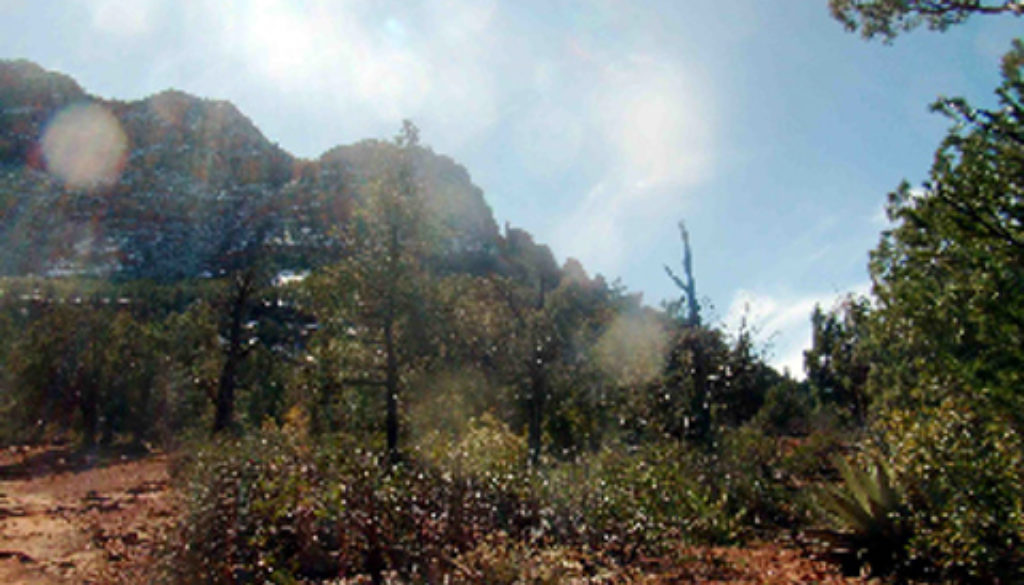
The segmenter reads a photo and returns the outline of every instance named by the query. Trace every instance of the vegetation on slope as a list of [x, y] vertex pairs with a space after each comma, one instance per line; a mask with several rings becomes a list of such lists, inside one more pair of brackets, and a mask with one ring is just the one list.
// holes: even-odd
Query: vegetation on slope
[[[731, 333], [707, 324], [697, 295], [688, 233], [682, 224], [683, 273], [668, 270], [681, 299], [657, 309], [570, 261], [559, 268], [551, 251], [518, 228], [500, 232], [464, 170], [420, 145], [417, 128], [407, 122], [394, 140], [334, 149], [317, 161], [297, 161], [267, 141], [231, 106], [167, 92], [138, 104], [109, 104], [134, 142], [119, 182], [71, 186], [48, 171], [21, 140], [70, 99], [89, 99], [74, 83], [19, 62], [2, 65], [3, 123], [0, 236], [18, 245], [4, 246], [0, 292], [0, 433], [5, 443], [72, 438], [88, 449], [120, 441], [177, 449], [177, 484], [187, 499], [164, 577], [177, 582], [324, 582], [363, 574], [380, 583], [390, 574], [410, 582], [557, 582], [572, 579], [603, 580], [683, 543], [736, 544], [759, 538], [790, 539], [842, 563], [845, 571], [897, 578], [1012, 583], [1024, 578], [1024, 445], [1021, 438], [1022, 178], [1024, 158], [1024, 44], [1006, 56], [998, 110], [980, 110], [959, 99], [936, 104], [955, 124], [937, 152], [930, 178], [919, 190], [903, 184], [889, 199], [891, 224], [871, 257], [872, 293], [814, 313], [804, 382], [768, 367], [746, 327]], [[974, 14], [1017, 14], [1016, 4], [831, 2], [834, 12], [851, 28], [888, 37], [922, 23], [941, 29]]]

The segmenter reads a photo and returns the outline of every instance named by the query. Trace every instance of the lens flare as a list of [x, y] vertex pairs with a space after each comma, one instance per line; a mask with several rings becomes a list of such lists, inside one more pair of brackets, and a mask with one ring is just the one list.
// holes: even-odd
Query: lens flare
[[619, 384], [625, 386], [634, 386], [648, 382], [663, 370], [668, 339], [665, 331], [661, 325], [650, 316], [641, 315], [621, 315], [617, 317], [606, 332], [598, 342], [596, 356], [599, 364], [603, 371]]
[[118, 179], [126, 158], [127, 148], [127, 138], [118, 121], [108, 110], [97, 104], [74, 104], [63, 109], [51, 120], [44, 132], [41, 143], [48, 170], [73, 188], [85, 188], [112, 184]]

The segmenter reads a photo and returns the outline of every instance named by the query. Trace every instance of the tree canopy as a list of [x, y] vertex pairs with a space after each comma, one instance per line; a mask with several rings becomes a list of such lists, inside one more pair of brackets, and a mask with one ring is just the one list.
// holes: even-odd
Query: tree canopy
[[896, 226], [885, 233], [870, 262], [879, 308], [878, 327], [893, 366], [877, 384], [892, 390], [926, 386], [928, 380], [947, 389], [970, 387], [976, 392], [991, 392], [1011, 414], [1019, 412], [1020, 394], [1017, 390], [1024, 362], [1020, 341], [1024, 335], [1024, 179], [1024, 46], [1019, 41], [1004, 61], [1004, 82], [998, 91], [1000, 108], [993, 110], [976, 109], [960, 98], [940, 101], [935, 107], [956, 123], [938, 150], [928, 181], [919, 190], [904, 184], [890, 196], [888, 214]]
[[1019, 16], [1024, 14], [1024, 2], [1017, 0], [829, 0], [829, 7], [833, 16], [852, 32], [858, 32], [866, 39], [880, 37], [888, 43], [901, 33], [923, 26], [933, 30], [943, 31], [976, 15], [1010, 15]]

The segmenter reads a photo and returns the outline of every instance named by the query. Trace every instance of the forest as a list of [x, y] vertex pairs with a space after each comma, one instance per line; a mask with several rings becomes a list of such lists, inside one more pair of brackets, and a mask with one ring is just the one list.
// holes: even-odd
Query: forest
[[[58, 445], [91, 466], [107, 465], [115, 452], [133, 458], [166, 455], [176, 504], [145, 581], [175, 583], [643, 583], [726, 580], [727, 569], [697, 574], [669, 566], [689, 551], [771, 544], [826, 563], [837, 575], [900, 582], [1018, 583], [1024, 581], [1024, 176], [1024, 43], [1017, 41], [1003, 57], [997, 107], [985, 110], [958, 98], [941, 98], [931, 108], [950, 123], [925, 182], [899, 184], [887, 198], [889, 225], [870, 254], [871, 290], [809, 314], [814, 338], [800, 377], [772, 368], [752, 327], [729, 330], [709, 320], [697, 280], [702, 252], [681, 220], [676, 262], [659, 268], [678, 290], [677, 299], [657, 307], [570, 259], [559, 266], [552, 251], [520, 227], [499, 227], [464, 169], [426, 146], [415, 123], [404, 121], [392, 140], [369, 140], [303, 161], [270, 144], [233, 106], [168, 91], [144, 104], [91, 99], [70, 79], [22, 61], [0, 62], [0, 444], [12, 451]], [[52, 112], [84, 98], [113, 112], [135, 145], [117, 179], [71, 176], [41, 161], [34, 143]], [[871, 42], [895, 43], [918, 28], [942, 30], [973, 18], [1018, 19], [1024, 8], [1018, 1], [829, 0], [837, 23]], [[154, 103], [170, 117], [148, 118]]]

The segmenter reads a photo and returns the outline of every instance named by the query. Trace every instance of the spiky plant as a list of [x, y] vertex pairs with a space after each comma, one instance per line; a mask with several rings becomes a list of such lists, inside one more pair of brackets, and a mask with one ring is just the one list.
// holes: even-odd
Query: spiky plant
[[850, 464], [843, 458], [837, 456], [835, 463], [843, 481], [842, 486], [826, 486], [821, 493], [820, 501], [842, 526], [842, 531], [829, 533], [826, 539], [830, 555], [842, 564], [847, 573], [858, 573], [866, 564], [873, 576], [898, 575], [907, 573], [907, 546], [910, 536], [904, 517], [903, 496], [894, 478], [892, 468], [882, 460], [874, 460], [867, 471]]

